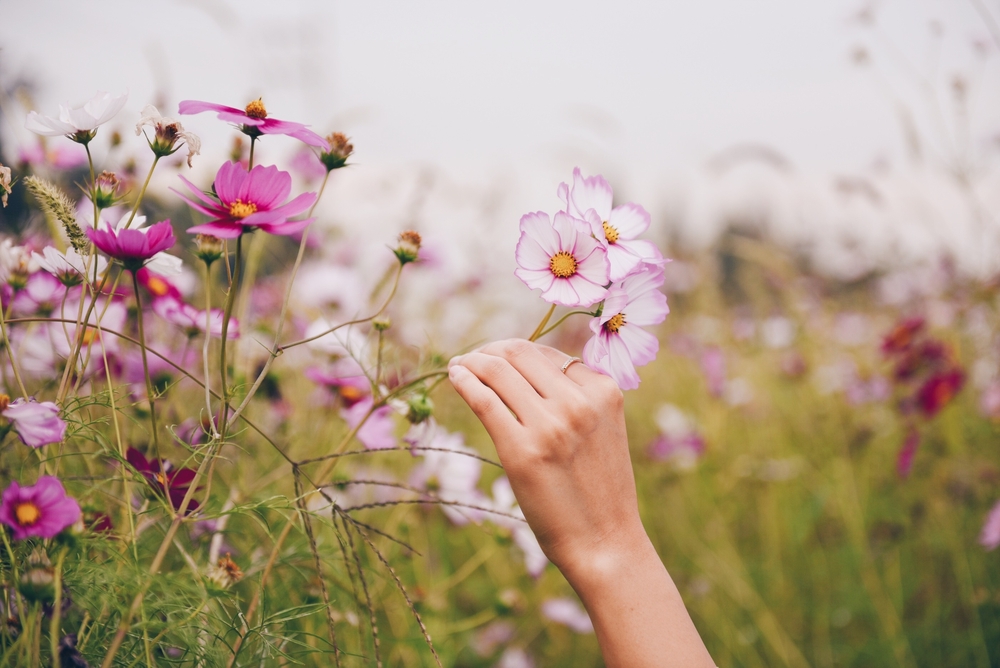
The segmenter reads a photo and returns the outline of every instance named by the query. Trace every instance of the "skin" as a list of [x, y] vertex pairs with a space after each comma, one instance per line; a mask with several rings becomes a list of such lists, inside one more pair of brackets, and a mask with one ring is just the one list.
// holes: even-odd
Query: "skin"
[[654, 667], [715, 668], [674, 584], [641, 524], [624, 420], [623, 395], [612, 379], [575, 362], [563, 374], [559, 369], [569, 356], [552, 348], [519, 339], [494, 342], [479, 350], [450, 360], [448, 378], [488, 431], [526, 519], [548, 558], [557, 566], [580, 597], [592, 620], [607, 667]]

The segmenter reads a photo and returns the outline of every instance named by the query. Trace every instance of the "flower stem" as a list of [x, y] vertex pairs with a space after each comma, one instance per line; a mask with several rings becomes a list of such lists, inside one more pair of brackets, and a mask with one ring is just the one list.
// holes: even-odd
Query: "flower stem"
[[60, 551], [57, 557], [55, 566], [53, 583], [55, 592], [55, 599], [53, 603], [53, 610], [50, 625], [49, 633], [52, 668], [60, 668], [61, 664], [59, 653], [59, 643], [61, 634], [62, 594], [62, 570], [66, 554], [68, 550], [64, 547]]
[[530, 341], [534, 341], [539, 337], [556, 309], [556, 304], [553, 303], [540, 322], [532, 334], [528, 339]]
[[227, 425], [229, 417], [229, 396], [227, 358], [227, 342], [228, 330], [240, 278], [242, 258], [242, 243], [243, 235], [241, 234], [237, 239], [233, 273], [224, 309], [221, 332], [220, 349], [220, 362], [221, 392], [222, 400], [219, 413], [218, 424], [220, 431], [220, 440], [224, 441], [228, 432]]
[[155, 155], [154, 160], [149, 171], [127, 221], [123, 229], [128, 229], [132, 223], [142, 202], [154, 171], [160, 159], [160, 155]]
[[2, 342], [7, 352], [16, 381], [23, 397], [27, 400], [28, 394], [18, 368], [17, 362], [13, 353], [8, 335], [2, 306], [0, 308], [0, 335], [2, 335]]
[[254, 158], [255, 145], [257, 137], [255, 136], [251, 136], [251, 143], [249, 152], [248, 163], [248, 171], [253, 168]]
[[90, 195], [93, 205], [93, 225], [94, 229], [98, 229], [99, 215], [99, 210], [94, 192], [96, 185], [96, 178], [94, 166], [90, 149], [89, 148], [89, 142], [84, 144], [88, 160], [90, 181]]
[[135, 272], [132, 271], [133, 285], [137, 311], [138, 334], [143, 364], [143, 368], [150, 414], [152, 440], [157, 460], [162, 470], [162, 458], [159, 450], [156, 417], [154, 402], [154, 390], [149, 370], [146, 347], [146, 340], [144, 335], [143, 314], [138, 281]]
[[216, 426], [212, 410], [211, 401], [210, 378], [210, 368], [209, 358], [211, 335], [211, 263], [205, 261], [205, 310], [206, 318], [204, 338], [202, 354], [203, 358], [203, 370], [205, 381], [205, 395], [207, 415], [211, 426], [212, 437], [216, 439], [219, 435]]
[[567, 313], [561, 317], [553, 324], [547, 327], [531, 340], [533, 341], [541, 338], [556, 329], [561, 324], [571, 316], [579, 314], [589, 315], [596, 318], [596, 314], [588, 311], [580, 310], [575, 310]]

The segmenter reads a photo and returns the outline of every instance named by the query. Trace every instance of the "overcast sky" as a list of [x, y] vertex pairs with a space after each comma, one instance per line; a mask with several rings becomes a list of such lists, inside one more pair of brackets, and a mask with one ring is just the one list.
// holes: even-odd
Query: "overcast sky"
[[[427, 162], [459, 170], [543, 162], [559, 166], [604, 160], [633, 169], [660, 170], [697, 165], [730, 146], [749, 143], [771, 146], [800, 167], [825, 171], [862, 169], [876, 161], [898, 162], [904, 156], [898, 109], [911, 105], [916, 121], [946, 144], [951, 116], [949, 80], [958, 72], [976, 82], [973, 143], [982, 144], [1000, 129], [988, 119], [1000, 117], [997, 57], [978, 62], [970, 45], [975, 40], [990, 45], [988, 33], [971, 0], [886, 0], [876, 5], [876, 33], [853, 20], [864, 5], [856, 0], [717, 0], [701, 2], [619, 0], [613, 3], [580, 0], [479, 2], [465, 0], [357, 1], [166, 0], [35, 1], [1, 2], [0, 63], [4, 76], [29, 75], [38, 85], [35, 108], [51, 115], [60, 101], [81, 102], [99, 89], [131, 92], [123, 126], [149, 101], [163, 100], [163, 113], [174, 113], [179, 99], [205, 99], [240, 106], [260, 94], [273, 116], [309, 123], [322, 133], [341, 128], [353, 136], [361, 160], [374, 164]], [[221, 152], [226, 130], [205, 114], [188, 124]], [[876, 68], [852, 65], [851, 50], [867, 44]], [[20, 141], [28, 136], [18, 123], [2, 129]], [[939, 98], [933, 104], [921, 91], [921, 77]], [[981, 0], [1000, 15], [1000, 2]], [[928, 110], [938, 105], [944, 126]], [[932, 21], [943, 27], [943, 35], [935, 38]]]

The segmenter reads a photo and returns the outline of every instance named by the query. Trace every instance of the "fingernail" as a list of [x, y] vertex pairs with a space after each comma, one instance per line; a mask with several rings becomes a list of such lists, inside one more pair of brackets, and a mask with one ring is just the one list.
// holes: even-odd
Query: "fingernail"
[[460, 364], [462, 359], [463, 359], [464, 355], [459, 355], [454, 357], [449, 360], [448, 365], [449, 371], [455, 364]]

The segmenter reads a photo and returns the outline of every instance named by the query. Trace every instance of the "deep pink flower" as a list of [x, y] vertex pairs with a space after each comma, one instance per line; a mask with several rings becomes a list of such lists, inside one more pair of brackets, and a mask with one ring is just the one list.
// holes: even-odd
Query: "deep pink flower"
[[41, 476], [33, 486], [22, 487], [14, 480], [3, 493], [0, 505], [0, 522], [10, 527], [14, 540], [21, 540], [34, 536], [45, 538], [52, 538], [68, 527], [76, 523], [81, 518], [81, 510], [77, 500], [67, 496], [61, 482], [55, 476]]
[[918, 389], [916, 397], [918, 407], [925, 416], [929, 418], [934, 416], [952, 400], [962, 388], [966, 377], [960, 368], [952, 368], [942, 372], [936, 373], [926, 380], [924, 384]]
[[193, 201], [178, 191], [174, 191], [192, 207], [212, 218], [210, 222], [190, 228], [188, 232], [194, 234], [206, 234], [225, 239], [237, 238], [243, 233], [259, 228], [271, 234], [290, 235], [300, 231], [312, 222], [313, 218], [289, 221], [289, 217], [303, 213], [316, 201], [316, 193], [302, 193], [290, 201], [280, 205], [291, 193], [291, 175], [275, 167], [258, 165], [248, 172], [243, 166], [235, 162], [226, 162], [220, 168], [214, 181], [214, 189], [217, 200], [206, 196], [192, 183], [182, 176], [180, 178], [200, 202]]
[[350, 407], [369, 396], [371, 391], [371, 383], [360, 364], [354, 359], [350, 357], [344, 357], [325, 368], [317, 367], [311, 367], [304, 370], [304, 375], [312, 381], [325, 387], [338, 394], [346, 407]]
[[196, 114], [208, 111], [217, 112], [218, 119], [240, 125], [243, 132], [253, 137], [262, 134], [277, 134], [289, 136], [326, 151], [329, 147], [326, 140], [303, 124], [275, 119], [267, 117], [267, 113], [262, 101], [258, 99], [249, 103], [244, 110], [219, 104], [201, 101], [187, 100], [179, 102], [178, 113], [184, 115]]
[[906, 478], [910, 473], [915, 455], [920, 443], [920, 435], [917, 429], [911, 428], [897, 456], [897, 473], [902, 478]]
[[556, 213], [553, 221], [545, 212], [524, 214], [520, 221], [520, 237], [514, 255], [519, 266], [515, 273], [530, 289], [542, 289], [542, 300], [569, 307], [589, 306], [604, 298], [610, 270], [605, 249], [592, 237], [586, 223], [563, 212]]
[[[142, 475], [162, 494], [166, 494], [174, 510], [178, 510], [196, 475], [194, 470], [186, 468], [175, 469], [168, 461], [147, 460], [145, 456], [135, 448], [129, 448], [126, 453], [126, 460], [136, 471]], [[187, 513], [193, 512], [200, 504], [193, 498], [188, 502]]]
[[583, 360], [590, 367], [614, 378], [621, 389], [636, 389], [639, 384], [639, 377], [635, 368], [653, 360], [658, 352], [659, 344], [656, 337], [642, 328], [662, 322], [669, 311], [665, 295], [658, 289], [664, 282], [663, 270], [653, 265], [645, 265], [642, 270], [611, 286], [605, 299], [601, 316], [590, 321], [594, 335], [583, 348]]
[[572, 186], [562, 182], [556, 192], [566, 205], [566, 212], [574, 217], [589, 222], [595, 237], [607, 251], [610, 268], [610, 280], [614, 283], [623, 279], [644, 261], [655, 263], [662, 263], [662, 257], [655, 245], [648, 241], [637, 239], [650, 226], [650, 214], [641, 206], [631, 202], [612, 208], [613, 190], [603, 176], [583, 177], [579, 168], [574, 168]]
[[87, 228], [86, 233], [97, 248], [111, 257], [120, 260], [127, 269], [134, 272], [138, 270], [155, 255], [173, 246], [175, 239], [169, 220], [165, 220], [145, 228], [137, 229], [113, 228], [110, 224], [106, 224], [106, 230]]
[[46, 445], [61, 442], [64, 437], [67, 425], [59, 416], [59, 407], [53, 402], [38, 402], [32, 399], [28, 400], [21, 398], [11, 403], [2, 411], [2, 415], [12, 422], [13, 427], [26, 445], [37, 448]]

